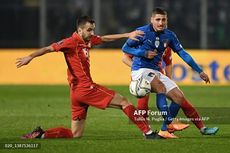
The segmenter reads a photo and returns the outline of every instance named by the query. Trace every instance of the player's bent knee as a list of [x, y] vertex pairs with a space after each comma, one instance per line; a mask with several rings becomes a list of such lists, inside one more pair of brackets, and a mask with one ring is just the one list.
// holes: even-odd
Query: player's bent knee
[[124, 96], [121, 100], [121, 104], [122, 108], [124, 108], [130, 105], [132, 105]]
[[127, 99], [119, 94], [116, 94], [110, 103], [108, 107], [115, 108], [123, 109], [125, 107], [131, 104], [132, 103], [129, 103]]
[[182, 92], [177, 88], [174, 89], [170, 91], [169, 92], [168, 94], [173, 101], [179, 104], [181, 104], [185, 99], [183, 92]]
[[175, 93], [175, 95], [179, 102], [182, 103], [184, 100], [185, 99], [183, 94], [178, 88]]
[[82, 120], [78, 119], [80, 120], [72, 120], [71, 127], [72, 134], [74, 138], [79, 138], [83, 136], [85, 123], [85, 119], [80, 119]]

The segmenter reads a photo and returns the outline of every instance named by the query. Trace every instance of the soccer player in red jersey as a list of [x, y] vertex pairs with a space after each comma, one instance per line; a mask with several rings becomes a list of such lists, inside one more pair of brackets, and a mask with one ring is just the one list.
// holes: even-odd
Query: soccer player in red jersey
[[[63, 52], [68, 68], [68, 78], [70, 90], [71, 105], [72, 119], [71, 128], [73, 137], [81, 137], [83, 134], [88, 107], [92, 106], [96, 107], [100, 109], [104, 109], [108, 107], [122, 109], [124, 113], [128, 116], [131, 121], [143, 132], [146, 139], [156, 139], [161, 138], [156, 132], [152, 132], [146, 121], [138, 121], [135, 119], [143, 116], [136, 115], [136, 117], [134, 113], [136, 109], [127, 99], [114, 91], [106, 88], [93, 82], [90, 74], [89, 51], [92, 46], [100, 44], [103, 42], [107, 42], [112, 41], [123, 38], [128, 38], [136, 40], [135, 36], [140, 36], [144, 33], [140, 31], [136, 31], [129, 33], [111, 35], [99, 36], [94, 35], [95, 26], [95, 22], [91, 18], [87, 16], [83, 16], [78, 19], [77, 26], [76, 30], [71, 37], [62, 40], [47, 47], [42, 48], [28, 56], [16, 59], [17, 68], [28, 64], [35, 58], [44, 54], [52, 52], [59, 51]], [[42, 138], [65, 137], [65, 135], [55, 135], [55, 133], [64, 133], [62, 132], [66, 130], [63, 127], [61, 132], [59, 128], [43, 131], [40, 127], [28, 135], [25, 136], [25, 138]], [[67, 131], [66, 138], [71, 134]]]

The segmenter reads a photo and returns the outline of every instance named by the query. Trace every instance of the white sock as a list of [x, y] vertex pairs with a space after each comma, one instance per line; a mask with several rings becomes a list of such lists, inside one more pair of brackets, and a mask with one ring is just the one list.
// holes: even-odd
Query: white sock
[[150, 130], [144, 134], [147, 135], [148, 135], [152, 133], [154, 131]]
[[206, 127], [203, 127], [199, 130], [202, 132], [204, 132], [204, 131]]
[[45, 134], [42, 134], [41, 139], [44, 139]]

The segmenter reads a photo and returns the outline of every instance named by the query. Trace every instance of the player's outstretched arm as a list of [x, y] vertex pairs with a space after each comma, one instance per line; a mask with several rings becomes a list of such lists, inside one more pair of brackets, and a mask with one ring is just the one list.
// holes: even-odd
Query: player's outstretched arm
[[205, 72], [203, 72], [202, 68], [197, 64], [191, 56], [191, 55], [188, 54], [185, 50], [182, 49], [176, 53], [190, 66], [190, 67], [197, 72], [198, 72], [202, 80], [203, 79], [206, 83], [210, 83], [210, 80], [208, 76]]
[[45, 47], [40, 49], [29, 55], [25, 57], [17, 58], [16, 61], [16, 67], [19, 68], [30, 63], [30, 61], [39, 56], [41, 56], [45, 54], [50, 52], [54, 52], [54, 48], [51, 46], [47, 46], [49, 47]]
[[108, 42], [117, 40], [123, 38], [128, 38], [136, 41], [140, 41], [135, 37], [142, 37], [144, 34], [144, 32], [139, 30], [134, 31], [129, 33], [118, 34], [108, 35], [101, 36], [102, 41], [104, 42]]

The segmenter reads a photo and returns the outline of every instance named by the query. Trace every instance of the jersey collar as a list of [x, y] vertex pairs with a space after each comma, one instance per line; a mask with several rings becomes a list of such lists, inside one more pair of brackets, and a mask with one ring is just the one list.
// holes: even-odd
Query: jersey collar
[[76, 32], [75, 31], [72, 35], [73, 38], [81, 43], [84, 43], [85, 45], [85, 41], [80, 37], [82, 36], [78, 36], [80, 35]]
[[165, 32], [165, 28], [164, 30], [160, 32], [156, 32], [154, 29], [152, 24], [149, 24], [149, 30], [152, 32], [154, 32], [158, 34], [163, 34]]
[[77, 32], [74, 32], [72, 35], [73, 38], [79, 42], [78, 45], [79, 46], [90, 49], [91, 47], [91, 43], [90, 42], [88, 43], [85, 42]]

